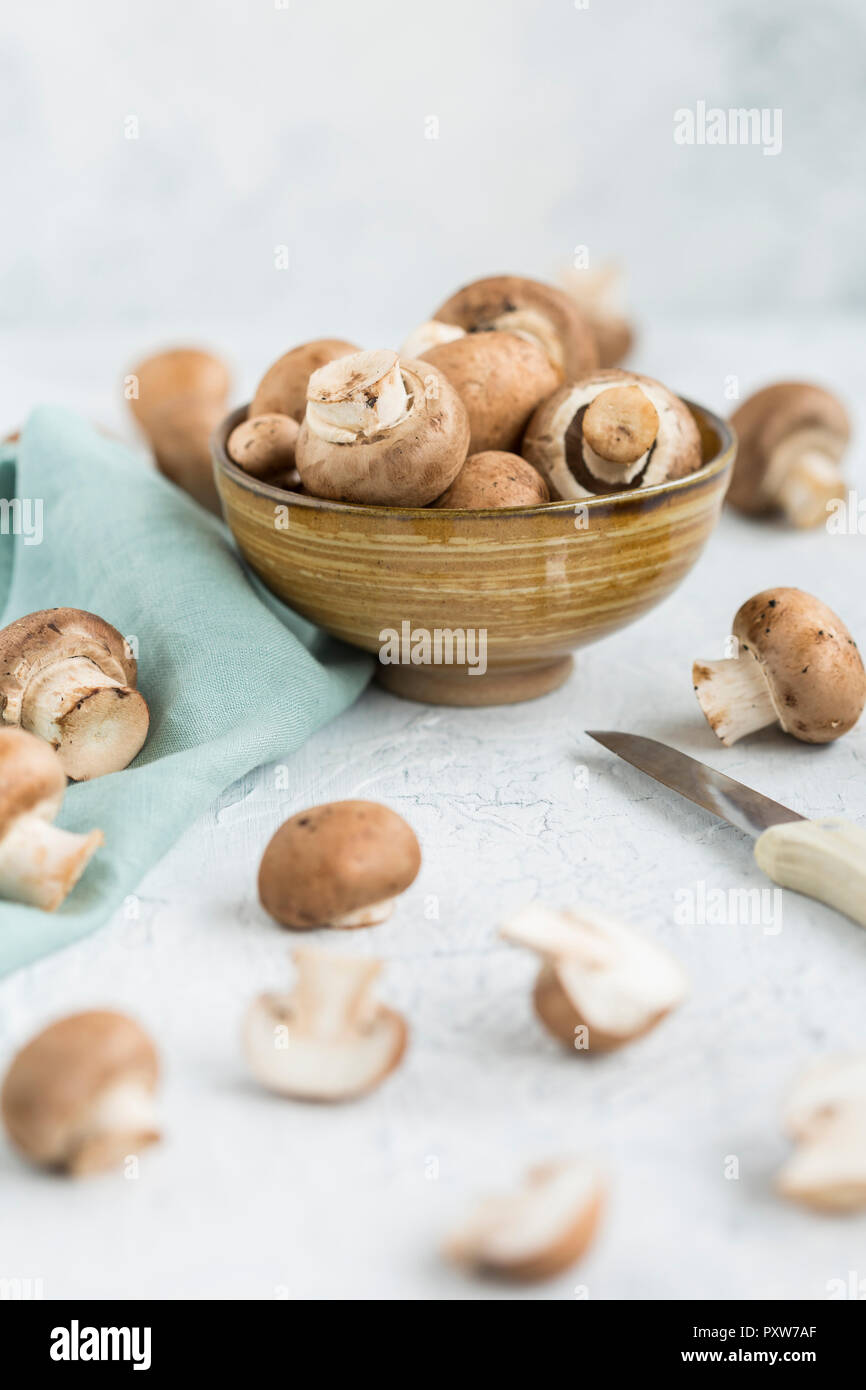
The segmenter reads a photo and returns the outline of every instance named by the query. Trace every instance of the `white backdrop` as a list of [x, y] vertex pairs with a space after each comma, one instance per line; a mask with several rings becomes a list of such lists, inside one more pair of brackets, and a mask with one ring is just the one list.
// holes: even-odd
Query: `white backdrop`
[[[824, 0], [817, 6], [782, 0], [666, 0], [441, 0], [428, 4], [386, 0], [88, 0], [12, 0], [4, 6], [0, 84], [3, 216], [0, 220], [0, 314], [13, 327], [141, 324], [144, 343], [166, 324], [202, 325], [216, 317], [284, 324], [284, 344], [321, 332], [387, 342], [468, 277], [503, 270], [549, 275], [583, 244], [597, 260], [612, 253], [628, 266], [636, 306], [644, 314], [858, 308], [866, 304], [866, 7], [858, 0]], [[672, 113], [701, 101], [710, 106], [782, 109], [782, 151], [769, 157], [758, 146], [677, 146]], [[288, 269], [275, 268], [276, 246], [287, 247]]]

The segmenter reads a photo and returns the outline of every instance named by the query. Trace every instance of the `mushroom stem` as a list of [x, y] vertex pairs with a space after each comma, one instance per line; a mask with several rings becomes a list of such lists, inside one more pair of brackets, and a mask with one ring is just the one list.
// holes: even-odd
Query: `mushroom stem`
[[406, 415], [409, 401], [397, 353], [387, 350], [374, 350], [354, 354], [327, 364], [312, 375], [308, 387], [307, 423], [314, 433], [334, 443], [351, 443], [360, 437], [368, 438], [392, 427]]
[[370, 989], [382, 966], [377, 959], [337, 956], [318, 950], [299, 948], [292, 954], [297, 974], [293, 1003], [296, 1026], [302, 1031], [323, 1039], [344, 1034], [347, 1027], [363, 1028], [375, 1014], [376, 1004]]
[[146, 704], [138, 691], [106, 675], [95, 663], [84, 657], [74, 657], [51, 663], [38, 672], [28, 684], [22, 703], [21, 723], [23, 728], [48, 742], [57, 750], [68, 776], [75, 780], [82, 780], [125, 767], [139, 751], [146, 736], [149, 718]]
[[72, 1140], [67, 1166], [72, 1174], [78, 1176], [110, 1167], [138, 1149], [159, 1139], [160, 1135], [152, 1092], [141, 1080], [124, 1080], [107, 1088], [98, 1095], [86, 1113], [79, 1132]]
[[694, 688], [701, 708], [710, 726], [724, 745], [730, 746], [744, 736], [776, 722], [778, 715], [771, 696], [769, 685], [759, 664], [749, 652], [743, 652], [740, 656], [713, 661], [695, 661], [692, 671]]
[[328, 925], [340, 929], [350, 929], [376, 925], [386, 920], [392, 914], [395, 899], [391, 897], [332, 919]]
[[779, 484], [779, 502], [788, 520], [794, 525], [801, 528], [814, 526], [826, 519], [828, 503], [844, 496], [845, 483], [836, 460], [831, 454], [811, 446], [794, 455], [784, 472]]
[[84, 836], [59, 829], [36, 813], [18, 817], [0, 843], [0, 897], [34, 906], [47, 911], [55, 911], [80, 877], [93, 854], [104, 842], [102, 831], [94, 830]]

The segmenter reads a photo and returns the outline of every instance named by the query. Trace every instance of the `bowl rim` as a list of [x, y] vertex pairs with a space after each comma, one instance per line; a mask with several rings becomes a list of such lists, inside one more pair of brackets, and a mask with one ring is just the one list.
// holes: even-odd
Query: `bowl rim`
[[673, 495], [710, 480], [730, 466], [735, 455], [737, 436], [731, 422], [684, 396], [680, 398], [694, 416], [699, 417], [720, 436], [718, 453], [699, 469], [683, 477], [642, 488], [627, 489], [617, 492], [517, 507], [480, 509], [423, 507], [395, 507], [378, 504], [364, 504], [336, 501], [297, 493], [270, 484], [249, 474], [231, 459], [227, 451], [227, 439], [232, 430], [247, 417], [250, 402], [237, 406], [220, 423], [211, 436], [211, 451], [217, 483], [220, 472], [248, 491], [283, 506], [291, 505], [316, 510], [353, 515], [413, 519], [435, 516], [442, 518], [486, 518], [499, 516], [522, 517], [573, 514], [577, 506], [600, 510], [633, 506], [641, 502]]

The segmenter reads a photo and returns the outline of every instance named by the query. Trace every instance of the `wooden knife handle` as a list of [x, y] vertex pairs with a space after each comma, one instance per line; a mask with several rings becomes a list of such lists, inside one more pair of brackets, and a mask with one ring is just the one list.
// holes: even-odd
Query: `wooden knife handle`
[[843, 913], [861, 925], [866, 926], [866, 829], [841, 818], [829, 817], [818, 820], [801, 820], [775, 825], [763, 832], [754, 846], [755, 858], [760, 868], [778, 884], [817, 899]]

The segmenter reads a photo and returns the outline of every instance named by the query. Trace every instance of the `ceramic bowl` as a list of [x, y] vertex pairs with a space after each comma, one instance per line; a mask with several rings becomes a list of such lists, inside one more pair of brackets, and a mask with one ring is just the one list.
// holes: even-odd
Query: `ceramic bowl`
[[231, 413], [216, 432], [213, 443], [216, 478], [226, 519], [244, 557], [268, 588], [291, 607], [338, 638], [378, 656], [377, 680], [398, 695], [431, 703], [469, 705], [509, 703], [539, 696], [559, 686], [571, 673], [573, 651], [629, 624], [664, 599], [692, 568], [718, 520], [737, 446], [730, 426], [703, 407], [688, 403], [701, 431], [704, 465], [682, 480], [607, 496], [521, 508], [479, 511], [392, 508], [333, 502], [285, 491], [252, 478], [228, 458], [225, 441], [246, 414], [246, 406]]

